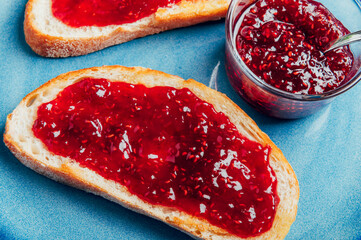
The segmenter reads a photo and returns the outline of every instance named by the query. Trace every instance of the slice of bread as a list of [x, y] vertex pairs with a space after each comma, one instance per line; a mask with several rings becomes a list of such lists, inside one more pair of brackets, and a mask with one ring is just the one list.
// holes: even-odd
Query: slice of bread
[[40, 105], [56, 98], [57, 94], [66, 87], [84, 78], [105, 78], [111, 81], [121, 81], [133, 84], [142, 84], [147, 87], [162, 86], [170, 86], [178, 89], [187, 88], [201, 99], [213, 105], [217, 112], [223, 112], [237, 128], [240, 134], [252, 140], [271, 147], [270, 164], [277, 177], [277, 190], [280, 201], [276, 211], [275, 219], [270, 230], [256, 237], [248, 239], [281, 239], [285, 237], [296, 217], [297, 207], [299, 196], [299, 186], [294, 172], [280, 150], [257, 126], [254, 121], [250, 118], [234, 103], [223, 94], [211, 89], [200, 83], [191, 79], [185, 80], [179, 77], [152, 70], [139, 67], [130, 68], [119, 66], [105, 66], [80, 70], [63, 74], [46, 83], [25, 97], [12, 113], [8, 115], [4, 137], [5, 144], [23, 164], [44, 175], [57, 181], [97, 194], [131, 209], [163, 221], [168, 224], [185, 232], [196, 238], [207, 239], [242, 239], [204, 220], [173, 208], [149, 204], [129, 192], [126, 187], [111, 180], [107, 180], [93, 171], [81, 166], [76, 162], [68, 158], [62, 157], [49, 152], [41, 140], [34, 136], [32, 127], [37, 116], [37, 110]]
[[159, 8], [156, 13], [132, 23], [120, 25], [113, 25], [102, 27], [90, 26], [77, 28], [68, 26], [53, 16], [51, 8], [51, 0], [29, 0], [26, 6], [25, 14], [24, 27], [25, 38], [30, 47], [39, 55], [47, 57], [63, 57], [83, 55], [114, 45], [129, 41], [133, 39], [161, 32], [166, 30], [188, 26], [212, 20], [217, 20], [225, 16], [230, 0], [183, 0], [177, 4], [166, 8]]

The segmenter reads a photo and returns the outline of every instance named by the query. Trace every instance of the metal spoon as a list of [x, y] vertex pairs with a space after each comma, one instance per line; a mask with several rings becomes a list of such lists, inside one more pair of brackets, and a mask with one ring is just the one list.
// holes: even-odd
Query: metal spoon
[[361, 1], [359, 0], [355, 0], [355, 1], [359, 8], [361, 8]]
[[349, 44], [356, 41], [360, 41], [361, 39], [361, 30], [346, 35], [332, 42], [330, 42], [328, 46], [324, 52], [325, 53], [332, 50]]

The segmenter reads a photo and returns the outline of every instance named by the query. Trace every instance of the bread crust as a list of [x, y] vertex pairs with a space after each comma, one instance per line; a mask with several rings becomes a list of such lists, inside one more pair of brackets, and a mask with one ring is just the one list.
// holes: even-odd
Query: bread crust
[[63, 74], [51, 80], [27, 95], [7, 118], [4, 136], [4, 142], [13, 154], [26, 166], [52, 179], [95, 194], [115, 202], [125, 207], [162, 221], [174, 227], [183, 231], [193, 237], [201, 239], [244, 239], [233, 235], [224, 230], [209, 223], [203, 219], [198, 218], [173, 208], [152, 205], [129, 193], [125, 187], [120, 184], [102, 177], [93, 171], [83, 167], [73, 160], [55, 155], [47, 151], [45, 145], [33, 135], [31, 128], [36, 118], [37, 108], [43, 103], [54, 99], [59, 91], [85, 77], [105, 78], [111, 81], [124, 81], [134, 84], [142, 84], [148, 87], [159, 86], [169, 86], [177, 88], [188, 88], [201, 99], [212, 104], [216, 111], [220, 111], [227, 115], [232, 123], [236, 126], [240, 133], [249, 139], [271, 147], [270, 164], [275, 172], [278, 181], [277, 189], [280, 200], [273, 225], [270, 230], [258, 236], [245, 239], [283, 239], [289, 231], [291, 225], [295, 220], [299, 195], [299, 188], [297, 179], [294, 172], [280, 150], [269, 138], [266, 134], [261, 131], [253, 120], [225, 95], [207, 87], [202, 84], [191, 79], [187, 80], [161, 72], [140, 67], [104, 66], [84, 69]]
[[[53, 16], [47, 5], [47, 17], [39, 17], [39, 6], [44, 4], [40, 1], [50, 2], [52, 0], [29, 0], [26, 6], [24, 24], [24, 32], [26, 41], [33, 51], [42, 56], [49, 57], [66, 57], [83, 55], [138, 38], [168, 30], [197, 24], [208, 21], [218, 20], [225, 17], [230, 0], [196, 0], [192, 1], [188, 0], [184, 0], [171, 8], [160, 8], [157, 12], [146, 18], [142, 19], [130, 24], [114, 25], [107, 27], [90, 27], [72, 28], [62, 23]], [[65, 37], [65, 33], [70, 29], [75, 33], [85, 31], [85, 34], [78, 36], [71, 34]], [[47, 29], [52, 28], [65, 28], [58, 33], [50, 33]], [[96, 32], [103, 31], [106, 29], [105, 33], [101, 34], [93, 34]]]

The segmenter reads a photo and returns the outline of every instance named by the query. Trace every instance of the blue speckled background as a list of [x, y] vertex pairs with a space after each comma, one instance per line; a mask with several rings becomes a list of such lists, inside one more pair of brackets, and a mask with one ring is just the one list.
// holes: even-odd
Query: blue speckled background
[[[220, 62], [218, 73], [218, 89], [226, 94], [246, 111], [282, 150], [296, 172], [300, 185], [300, 198], [297, 218], [286, 239], [361, 239], [361, 83], [339, 97], [328, 107], [315, 115], [302, 119], [289, 121], [273, 119], [258, 113], [237, 96], [229, 84], [225, 73], [224, 60], [224, 20], [171, 31], [133, 41], [85, 56], [65, 59], [45, 59], [34, 54], [25, 42], [23, 31], [23, 16], [26, 0], [1, 1], [0, 15], [0, 129], [4, 130], [6, 115], [10, 113], [25, 95], [53, 77], [68, 71], [95, 66], [118, 64], [128, 66], [139, 66], [148, 67], [186, 78], [193, 78], [208, 85], [214, 67]], [[132, 212], [100, 197], [57, 183], [42, 176], [23, 166], [1, 142], [0, 147], [0, 239], [191, 239], [188, 236], [160, 222]], [[361, 13], [352, 0], [334, 1], [323, 1], [352, 32], [361, 29]]]

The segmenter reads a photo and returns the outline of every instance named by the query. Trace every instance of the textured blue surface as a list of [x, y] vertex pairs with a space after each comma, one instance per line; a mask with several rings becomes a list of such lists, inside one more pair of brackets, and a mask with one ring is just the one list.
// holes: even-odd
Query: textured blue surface
[[[214, 67], [220, 62], [218, 73], [218, 89], [226, 94], [246, 111], [282, 150], [296, 172], [300, 185], [300, 200], [297, 218], [286, 239], [361, 239], [361, 94], [361, 84], [339, 97], [328, 107], [315, 115], [302, 119], [290, 121], [279, 120], [267, 117], [255, 111], [236, 95], [227, 80], [224, 65], [224, 22], [220, 21], [167, 32], [133, 41], [85, 56], [65, 59], [45, 59], [34, 54], [25, 42], [22, 28], [23, 16], [26, 0], [3, 1], [0, 10], [0, 129], [4, 130], [6, 115], [10, 113], [25, 95], [50, 79], [62, 73], [87, 67], [117, 64], [128, 66], [139, 66], [148, 67], [186, 78], [193, 78], [208, 85]], [[160, 222], [132, 212], [100, 197], [57, 183], [42, 176], [23, 166], [7, 149], [4, 144], [0, 144], [0, 239], [159, 239], [190, 239], [188, 236]], [[361, 29], [361, 14], [353, 0], [335, 1], [323, 1], [352, 32]]]

